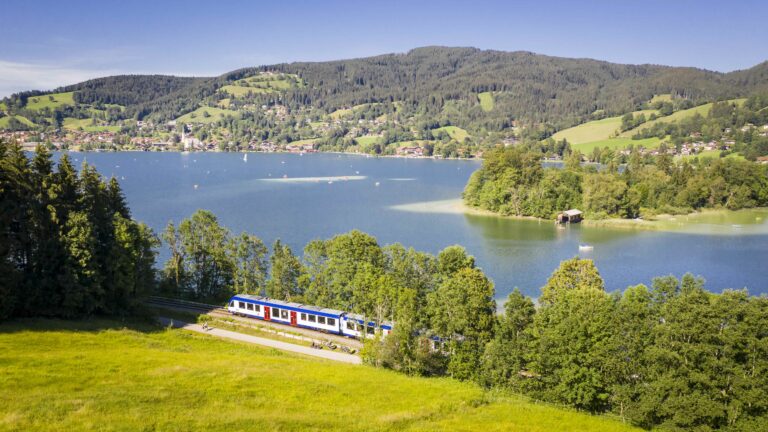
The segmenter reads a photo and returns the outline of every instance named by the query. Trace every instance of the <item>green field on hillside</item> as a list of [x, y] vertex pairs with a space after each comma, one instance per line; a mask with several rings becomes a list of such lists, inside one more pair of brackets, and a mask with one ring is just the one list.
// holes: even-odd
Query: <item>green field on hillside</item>
[[220, 87], [220, 91], [225, 92], [233, 97], [239, 98], [247, 96], [249, 93], [256, 94], [269, 93], [276, 92], [276, 90], [262, 88], [241, 86], [239, 85], [228, 85]]
[[33, 127], [36, 125], [31, 121], [25, 117], [20, 115], [16, 115], [14, 116], [7, 116], [0, 118], [0, 128], [6, 128], [10, 125], [9, 124], [11, 118], [14, 118], [20, 122], [28, 126]]
[[493, 94], [490, 92], [483, 92], [478, 94], [478, 98], [480, 103], [481, 108], [485, 111], [488, 112], [493, 110], [495, 105], [494, 100]]
[[94, 123], [92, 119], [86, 119], [64, 118], [63, 125], [64, 129], [71, 130], [77, 130], [81, 129], [88, 132], [97, 132], [106, 131], [117, 132], [122, 128], [118, 125], [99, 125], [99, 122]]
[[[553, 139], [558, 140], [566, 139], [571, 145], [580, 144], [609, 139], [614, 133], [618, 131], [622, 123], [622, 116], [616, 116], [584, 123], [558, 132], [552, 136]], [[648, 117], [657, 110], [642, 110], [633, 112], [633, 115], [637, 116], [643, 114]]]
[[75, 92], [67, 92], [63, 93], [56, 93], [38, 96], [35, 96], [28, 98], [26, 108], [30, 110], [41, 110], [47, 108], [54, 109], [66, 105], [74, 105], [73, 94]]
[[[180, 123], [204, 123], [206, 124], [215, 122], [223, 118], [228, 115], [235, 117], [239, 117], [239, 112], [232, 110], [224, 109], [213, 107], [201, 107], [194, 111], [177, 118], [176, 121]], [[208, 117], [204, 116], [206, 111], [208, 113]]]
[[494, 396], [471, 384], [445, 379], [412, 378], [395, 372], [364, 366], [354, 366], [295, 355], [247, 344], [230, 342], [179, 330], [168, 330], [128, 322], [98, 321], [23, 320], [0, 325], [0, 430], [53, 430], [278, 430], [285, 431], [312, 430], [383, 431], [387, 430], [548, 431], [626, 431], [634, 429], [614, 420], [531, 402], [518, 397]]
[[374, 135], [370, 136], [362, 136], [355, 138], [355, 142], [359, 145], [362, 146], [366, 146], [375, 144], [381, 137], [379, 136]]
[[455, 126], [446, 126], [438, 128], [432, 130], [432, 135], [436, 137], [439, 132], [442, 131], [446, 132], [450, 137], [460, 143], [464, 141], [469, 135], [467, 131], [459, 127]]
[[[633, 129], [626, 131], [619, 136], [624, 137], [630, 137], [643, 129], [651, 127], [658, 123], [664, 122], [665, 123], [674, 123], [693, 116], [698, 113], [703, 116], [707, 116], [713, 105], [713, 103], [709, 103], [688, 109], [675, 112], [668, 116], [662, 117], [655, 120], [646, 122]], [[727, 101], [732, 103], [735, 102], [742, 105], [746, 99], [742, 98], [743, 99], [735, 99]]]
[[641, 146], [647, 149], [652, 149], [658, 147], [661, 142], [660, 138], [653, 137], [646, 139], [634, 140], [630, 138], [615, 138], [590, 142], [576, 145], [573, 145], [572, 148], [578, 150], [584, 154], [588, 154], [592, 152], [595, 147], [603, 148], [607, 147], [616, 150], [621, 150], [627, 148], [630, 144], [636, 147]]
[[649, 102], [649, 103], [653, 104], [659, 102], [671, 102], [672, 100], [672, 95], [670, 94], [661, 94], [657, 95], [654, 95]]

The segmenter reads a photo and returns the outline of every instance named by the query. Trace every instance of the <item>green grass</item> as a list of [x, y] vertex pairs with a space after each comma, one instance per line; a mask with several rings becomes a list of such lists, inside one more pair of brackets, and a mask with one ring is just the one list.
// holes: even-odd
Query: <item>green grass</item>
[[648, 103], [653, 104], [659, 102], [671, 102], [672, 100], [672, 95], [670, 94], [661, 94], [657, 95], [654, 95]]
[[254, 94], [267, 93], [271, 93], [276, 91], [274, 90], [261, 88], [241, 86], [237, 85], [227, 85], [221, 87], [219, 91], [225, 92], [233, 97], [240, 98], [247, 96], [250, 93]]
[[7, 104], [6, 106], [5, 102], [0, 102], [0, 111], [4, 111], [7, 110]]
[[[651, 127], [658, 123], [675, 123], [694, 116], [694, 115], [699, 114], [703, 116], [707, 116], [713, 105], [713, 103], [709, 103], [688, 109], [675, 112], [668, 116], [661, 117], [651, 121], [649, 121], [640, 125], [636, 128], [626, 131], [619, 136], [623, 137], [630, 137], [643, 129]], [[727, 101], [731, 103], [735, 102], [741, 105], [747, 99], [741, 98], [743, 99], [734, 99]]]
[[294, 145], [298, 145], [313, 144], [319, 140], [319, 138], [309, 138], [311, 139], [306, 139], [293, 141], [288, 144]]
[[88, 132], [100, 132], [104, 131], [117, 132], [121, 130], [121, 126], [117, 125], [99, 125], [97, 120], [96, 124], [93, 124], [92, 119], [85, 119], [65, 118], [63, 122], [63, 127], [68, 130], [77, 130], [81, 129]]
[[25, 117], [20, 115], [16, 115], [12, 116], [7, 116], [0, 118], [0, 128], [7, 128], [9, 125], [11, 117], [12, 118], [14, 118], [24, 124], [31, 127], [33, 127], [36, 125], [34, 123]]
[[372, 431], [381, 430], [626, 431], [634, 429], [614, 420], [527, 401], [519, 397], [494, 396], [471, 384], [445, 379], [412, 378], [398, 373], [365, 366], [355, 366], [310, 358], [178, 330], [163, 330], [146, 325], [95, 320], [82, 322], [47, 320], [26, 320], [2, 324], [0, 331], [0, 430], [107, 430], [325, 430]]
[[54, 109], [66, 105], [74, 105], [73, 94], [75, 92], [66, 92], [64, 93], [56, 93], [31, 97], [27, 101], [26, 108], [30, 110], [41, 110], [47, 108]]
[[[177, 118], [176, 121], [183, 123], [202, 123], [207, 124], [215, 122], [223, 118], [228, 115], [239, 117], [239, 113], [237, 111], [205, 106], [207, 107], [201, 107], [194, 111]], [[209, 117], [204, 117], [204, 112], [208, 112]]]
[[630, 145], [636, 146], [641, 146], [645, 148], [650, 149], [658, 147], [661, 142], [659, 138], [654, 137], [646, 139], [634, 140], [630, 138], [615, 138], [589, 142], [581, 144], [573, 145], [573, 149], [579, 150], [584, 154], [588, 154], [592, 152], [595, 147], [603, 148], [606, 147], [616, 150], [621, 150], [626, 148]]
[[438, 132], [443, 131], [447, 133], [450, 137], [458, 142], [464, 142], [469, 135], [467, 131], [459, 127], [455, 126], [446, 126], [438, 128], [432, 130], [433, 136], [437, 136]]
[[[581, 144], [609, 139], [614, 133], [618, 131], [622, 123], [621, 116], [617, 116], [588, 122], [560, 131], [553, 135], [554, 140], [559, 140], [566, 139], [571, 145]], [[643, 114], [648, 117], [657, 110], [642, 110], [633, 112], [633, 115], [637, 116]]]
[[328, 115], [330, 118], [335, 120], [343, 118], [349, 116], [353, 114], [353, 109], [349, 108], [345, 109], [339, 109], [332, 112]]
[[356, 138], [355, 137], [355, 141], [358, 145], [362, 146], [366, 146], [375, 144], [381, 137], [379, 136], [361, 136]]
[[488, 112], [493, 110], [495, 105], [494, 100], [493, 94], [490, 92], [483, 92], [478, 94], [478, 97], [480, 105], [483, 110], [484, 111]]

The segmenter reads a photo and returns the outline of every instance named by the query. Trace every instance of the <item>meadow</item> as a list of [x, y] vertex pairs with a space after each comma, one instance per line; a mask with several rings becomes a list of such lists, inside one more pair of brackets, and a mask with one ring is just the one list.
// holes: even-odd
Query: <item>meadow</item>
[[[714, 103], [708, 103], [688, 109], [675, 112], [668, 116], [658, 118], [654, 120], [646, 122], [633, 129], [628, 130], [619, 135], [622, 137], [631, 137], [643, 129], [652, 127], [658, 123], [675, 123], [691, 117], [697, 114], [704, 116], [708, 115]], [[743, 98], [741, 99], [736, 99], [728, 100], [729, 103], [735, 103], [742, 104], [747, 100]]]
[[[563, 130], [554, 134], [552, 138], [556, 140], [566, 139], [570, 144], [574, 145], [606, 140], [612, 137], [619, 129], [622, 123], [622, 116], [616, 116], [588, 122]], [[633, 115], [637, 116], [643, 114], [647, 117], [651, 114], [658, 111], [654, 110], [633, 111]]]
[[446, 126], [438, 128], [432, 130], [432, 135], [435, 136], [441, 131], [445, 132], [453, 139], [460, 143], [464, 142], [464, 141], [469, 135], [467, 131], [459, 127], [455, 126]]
[[26, 108], [30, 110], [41, 110], [47, 108], [54, 109], [66, 105], [74, 105], [75, 103], [73, 97], [74, 92], [65, 92], [63, 93], [55, 93], [46, 95], [30, 97], [27, 102]]
[[478, 99], [481, 107], [484, 111], [488, 112], [493, 110], [495, 105], [493, 94], [490, 92], [483, 92], [478, 94]]
[[[215, 122], [223, 118], [228, 115], [238, 118], [241, 114], [237, 111], [205, 106], [207, 107], [201, 107], [194, 111], [177, 118], [176, 121], [180, 123], [204, 123], [206, 124]], [[204, 116], [206, 111], [209, 115], [208, 117]]]
[[472, 384], [446, 379], [412, 378], [399, 373], [366, 366], [353, 366], [288, 354], [271, 349], [220, 340], [179, 330], [164, 329], [148, 324], [95, 319], [87, 321], [29, 320], [0, 324], [0, 363], [4, 369], [0, 377], [0, 430], [342, 430], [410, 430], [627, 431], [635, 429], [616, 420], [529, 401], [522, 398], [489, 393]]

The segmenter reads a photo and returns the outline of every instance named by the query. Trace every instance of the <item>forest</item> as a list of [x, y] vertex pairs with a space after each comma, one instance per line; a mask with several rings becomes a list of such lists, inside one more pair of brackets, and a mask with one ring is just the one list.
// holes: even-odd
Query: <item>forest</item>
[[676, 162], [670, 154], [642, 155], [636, 150], [631, 153], [625, 166], [620, 167], [613, 158], [605, 166], [581, 165], [582, 155], [575, 151], [567, 155], [563, 167], [542, 167], [540, 151], [523, 146], [500, 148], [486, 152], [482, 167], [472, 175], [465, 188], [464, 199], [468, 205], [506, 215], [554, 219], [558, 212], [573, 208], [584, 210], [588, 219], [651, 217], [658, 214], [685, 214], [705, 208], [724, 208], [735, 210], [768, 205], [768, 166], [733, 158], [680, 160]]

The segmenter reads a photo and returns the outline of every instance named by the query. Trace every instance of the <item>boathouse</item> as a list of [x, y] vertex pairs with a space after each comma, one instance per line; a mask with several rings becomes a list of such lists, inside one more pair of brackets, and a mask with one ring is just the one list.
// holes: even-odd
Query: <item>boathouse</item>
[[577, 223], [581, 221], [583, 215], [581, 211], [577, 209], [572, 209], [561, 212], [557, 216], [557, 222], [562, 224], [569, 223]]

